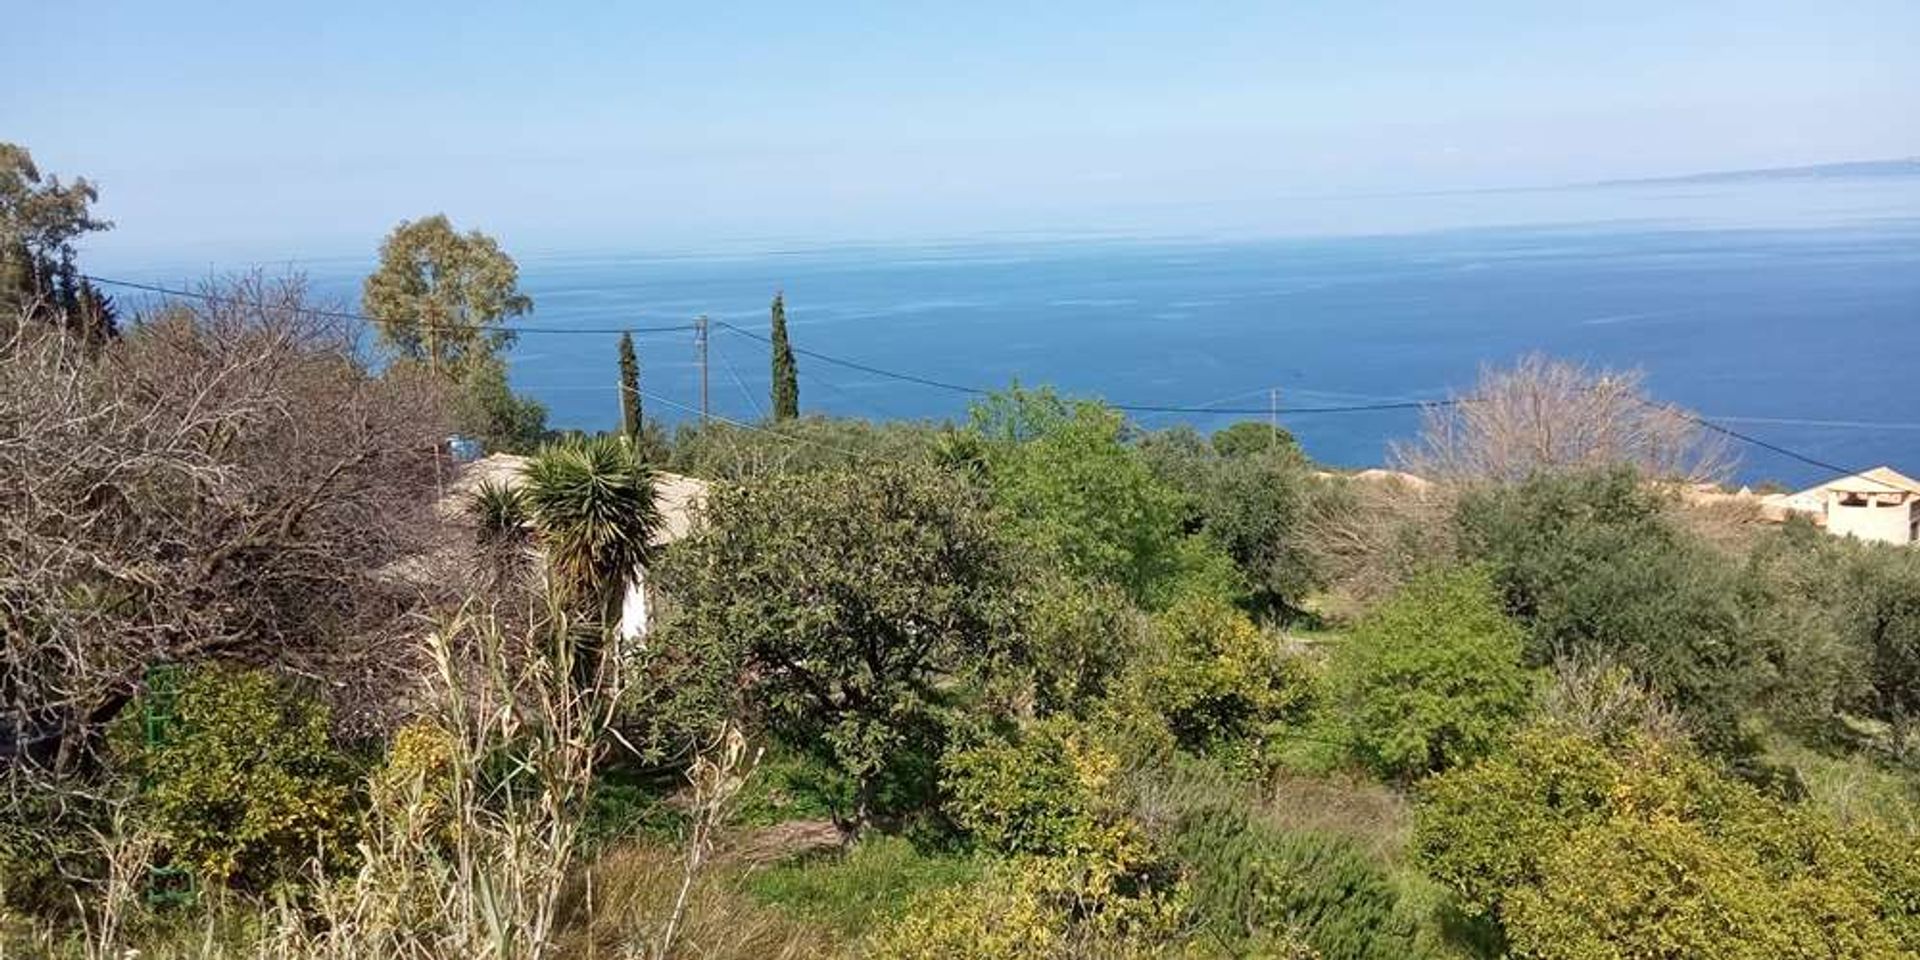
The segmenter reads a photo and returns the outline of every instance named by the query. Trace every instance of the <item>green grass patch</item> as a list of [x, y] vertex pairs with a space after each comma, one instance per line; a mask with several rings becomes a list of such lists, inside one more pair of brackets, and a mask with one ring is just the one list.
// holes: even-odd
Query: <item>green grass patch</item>
[[776, 746], [758, 764], [736, 800], [731, 822], [737, 825], [759, 827], [776, 825], [787, 821], [831, 819], [836, 812], [845, 813], [853, 809], [854, 786], [849, 777], [817, 758]]
[[1841, 753], [1822, 750], [1783, 736], [1774, 737], [1768, 747], [1767, 760], [1794, 768], [1806, 788], [1810, 801], [1821, 805], [1841, 823], [1877, 822], [1910, 833], [1920, 833], [1920, 771], [1862, 753]]
[[747, 877], [745, 885], [751, 897], [832, 931], [847, 939], [858, 938], [881, 921], [904, 914], [912, 902], [933, 891], [973, 881], [981, 875], [981, 865], [971, 857], [928, 855], [903, 838], [876, 836], [862, 841], [845, 853], [808, 858], [762, 870]]

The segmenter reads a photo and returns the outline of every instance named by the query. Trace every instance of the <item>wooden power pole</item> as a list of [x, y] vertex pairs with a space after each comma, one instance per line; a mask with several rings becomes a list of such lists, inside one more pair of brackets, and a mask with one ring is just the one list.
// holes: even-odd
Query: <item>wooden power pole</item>
[[695, 320], [696, 348], [700, 374], [700, 410], [701, 422], [703, 426], [707, 424], [709, 417], [708, 358], [708, 316], [702, 315]]

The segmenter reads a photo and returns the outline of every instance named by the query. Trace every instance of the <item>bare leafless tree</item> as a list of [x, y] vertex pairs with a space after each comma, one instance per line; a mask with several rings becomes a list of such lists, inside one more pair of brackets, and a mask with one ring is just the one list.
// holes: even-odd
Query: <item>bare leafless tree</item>
[[269, 280], [257, 275], [207, 285], [208, 299], [166, 307], [108, 346], [89, 350], [56, 330], [16, 323], [0, 344], [0, 749], [39, 737], [57, 742], [60, 763], [70, 763], [90, 726], [114, 714], [150, 664], [222, 657], [245, 659], [327, 677], [337, 688], [357, 685], [380, 639], [399, 629], [420, 596], [416, 585], [381, 579], [375, 572], [401, 558], [420, 555], [438, 527], [432, 515], [444, 429], [438, 388], [403, 369], [377, 374], [358, 355], [352, 328], [311, 310], [302, 280]]
[[1707, 429], [1686, 410], [1652, 401], [1645, 392], [1642, 373], [1600, 370], [1532, 354], [1509, 368], [1485, 368], [1474, 390], [1451, 404], [1428, 409], [1420, 437], [1411, 444], [1394, 446], [1391, 457], [1400, 468], [1442, 483], [1517, 482], [1540, 472], [1629, 464], [1651, 478], [1689, 483], [1719, 482], [1729, 475], [1735, 459], [1724, 437]]

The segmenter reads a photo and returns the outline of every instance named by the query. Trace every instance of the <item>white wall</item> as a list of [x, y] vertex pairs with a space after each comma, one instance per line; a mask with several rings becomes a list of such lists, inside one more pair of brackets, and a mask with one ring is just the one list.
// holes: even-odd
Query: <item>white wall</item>
[[622, 601], [621, 615], [616, 635], [622, 641], [634, 641], [645, 637], [649, 627], [649, 611], [645, 568], [637, 568]]
[[1907, 545], [1912, 539], [1912, 501], [1907, 497], [1894, 502], [1854, 506], [1843, 505], [1839, 494], [1830, 494], [1826, 514], [1826, 530], [1837, 537], [1851, 535], [1863, 540]]

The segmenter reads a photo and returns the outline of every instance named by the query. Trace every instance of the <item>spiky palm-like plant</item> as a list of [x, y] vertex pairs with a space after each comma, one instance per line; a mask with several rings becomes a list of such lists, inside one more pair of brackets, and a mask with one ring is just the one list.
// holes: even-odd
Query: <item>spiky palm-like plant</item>
[[498, 480], [485, 480], [478, 485], [467, 504], [468, 513], [476, 524], [477, 538], [481, 546], [486, 547], [523, 542], [530, 531], [530, 512], [525, 494], [518, 486]]
[[475, 558], [488, 578], [489, 589], [504, 586], [521, 571], [533, 533], [530, 511], [525, 493], [517, 486], [500, 480], [486, 480], [479, 484], [466, 504], [468, 514], [475, 524]]
[[571, 441], [544, 448], [525, 468], [525, 500], [546, 557], [553, 587], [559, 600], [573, 610], [590, 610], [603, 618], [602, 625], [609, 629], [618, 619], [620, 601], [636, 570], [649, 559], [649, 543], [662, 521], [655, 504], [653, 476], [627, 437], [605, 436]]

